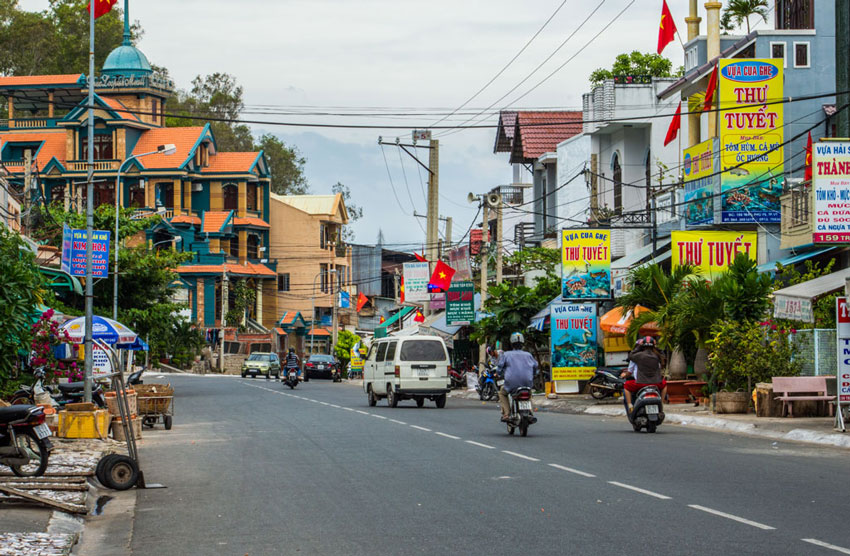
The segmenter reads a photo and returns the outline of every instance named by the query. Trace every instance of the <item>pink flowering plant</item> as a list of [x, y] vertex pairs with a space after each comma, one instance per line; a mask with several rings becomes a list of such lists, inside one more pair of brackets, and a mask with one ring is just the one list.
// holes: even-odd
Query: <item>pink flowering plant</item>
[[34, 368], [42, 368], [45, 372], [47, 381], [51, 382], [56, 378], [68, 378], [72, 381], [82, 380], [83, 374], [76, 362], [66, 363], [55, 358], [53, 348], [63, 343], [70, 343], [70, 338], [67, 332], [60, 329], [59, 324], [51, 319], [54, 315], [53, 309], [47, 309], [32, 327], [32, 340], [31, 345], [32, 355], [30, 364]]

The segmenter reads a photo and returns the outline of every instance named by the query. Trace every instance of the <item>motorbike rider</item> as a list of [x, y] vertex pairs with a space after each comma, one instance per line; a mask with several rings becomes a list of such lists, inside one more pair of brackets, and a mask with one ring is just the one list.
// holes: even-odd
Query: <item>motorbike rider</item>
[[296, 375], [299, 379], [301, 375], [300, 362], [298, 357], [295, 353], [294, 348], [290, 347], [288, 352], [285, 358], [284, 365], [284, 369], [283, 376], [282, 380], [286, 380], [290, 369], [296, 369]]
[[624, 396], [630, 413], [633, 409], [633, 396], [646, 386], [655, 386], [662, 391], [662, 400], [666, 399], [666, 380], [662, 374], [664, 356], [657, 348], [655, 339], [649, 335], [638, 340], [628, 356], [629, 364], [628, 370], [620, 375], [624, 378], [629, 377], [624, 384]]
[[497, 363], [497, 371], [504, 378], [504, 383], [498, 392], [501, 411], [501, 422], [509, 420], [510, 410], [509, 394], [522, 387], [532, 388], [534, 377], [539, 371], [538, 363], [528, 351], [523, 350], [524, 342], [524, 335], [519, 332], [514, 332], [510, 337], [511, 350], [502, 353]]

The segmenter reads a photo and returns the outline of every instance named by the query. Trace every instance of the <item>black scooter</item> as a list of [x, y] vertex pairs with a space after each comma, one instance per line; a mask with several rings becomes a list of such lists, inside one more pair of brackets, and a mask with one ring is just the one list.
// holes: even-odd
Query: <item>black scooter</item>
[[522, 387], [510, 394], [511, 401], [510, 405], [511, 411], [507, 421], [507, 428], [508, 434], [513, 435], [517, 429], [523, 437], [527, 436], [529, 426], [537, 422], [537, 418], [532, 414], [532, 388]]
[[294, 369], [288, 369], [285, 378], [281, 381], [285, 384], [291, 388], [289, 389], [294, 389], [297, 385], [299, 381], [298, 380], [297, 371]]
[[17, 477], [37, 477], [43, 475], [47, 468], [49, 455], [52, 445], [49, 439], [51, 432], [45, 422], [46, 418], [42, 408], [34, 405], [16, 405], [0, 408], [0, 464], [9, 466]]
[[594, 375], [588, 383], [588, 386], [591, 396], [596, 399], [603, 399], [612, 396], [618, 392], [622, 395], [626, 379], [619, 376], [620, 372], [607, 368], [601, 367], [596, 370]]
[[635, 397], [632, 411], [628, 412], [628, 405], [624, 396], [624, 403], [629, 421], [632, 425], [635, 432], [640, 432], [644, 427], [648, 433], [655, 433], [658, 426], [663, 423], [665, 416], [663, 411], [663, 407], [661, 391], [655, 386], [646, 386], [639, 391]]
[[[63, 407], [68, 403], [75, 403], [82, 402], [84, 398], [84, 382], [61, 383], [54, 385], [44, 385], [44, 370], [38, 369], [33, 372], [37, 380], [33, 386], [24, 385], [10, 398], [10, 405], [35, 405], [37, 396], [47, 391], [57, 406]], [[106, 407], [102, 386], [93, 383], [92, 390], [92, 401], [100, 408]]]

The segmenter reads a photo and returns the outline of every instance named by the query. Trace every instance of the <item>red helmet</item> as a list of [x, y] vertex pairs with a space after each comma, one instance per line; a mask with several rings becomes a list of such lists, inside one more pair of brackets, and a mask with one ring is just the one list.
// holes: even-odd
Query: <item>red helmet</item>
[[655, 347], [656, 343], [656, 339], [650, 336], [646, 336], [637, 340], [635, 346], [646, 347]]

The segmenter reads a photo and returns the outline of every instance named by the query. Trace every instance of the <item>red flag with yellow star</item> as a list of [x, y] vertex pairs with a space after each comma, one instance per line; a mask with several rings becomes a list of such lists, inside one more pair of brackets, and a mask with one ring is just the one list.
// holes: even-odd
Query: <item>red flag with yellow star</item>
[[807, 145], [805, 151], [805, 162], [804, 181], [811, 182], [813, 178], [812, 159], [812, 136], [810, 131], [808, 135]]
[[405, 301], [405, 291], [404, 282], [404, 278], [402, 275], [400, 286], [400, 303], [404, 303]]
[[[110, 12], [112, 8], [117, 2], [117, 0], [95, 0], [94, 13], [95, 20], [96, 19]], [[91, 4], [89, 4], [87, 8], [87, 12], [90, 12], [91, 8]]]
[[456, 271], [451, 267], [441, 261], [438, 261], [428, 284], [434, 288], [446, 291], [450, 288], [451, 284], [452, 278]]
[[657, 53], [661, 54], [667, 44], [668, 44], [674, 40], [677, 30], [671, 13], [667, 4], [666, 0], [663, 0], [661, 19], [659, 27]]
[[421, 323], [425, 321], [425, 317], [421, 310], [417, 310], [414, 318], [414, 322]]
[[369, 300], [362, 292], [359, 292], [358, 299], [356, 307], [356, 312], [360, 312]]
[[383, 316], [381, 316], [379, 320], [379, 324], [384, 324], [386, 322], [386, 318]]

